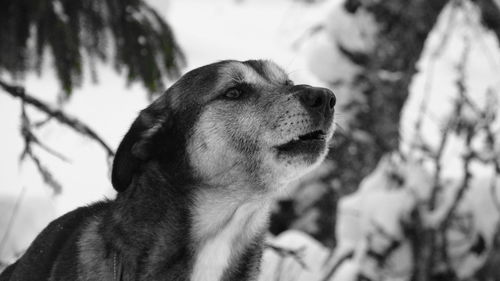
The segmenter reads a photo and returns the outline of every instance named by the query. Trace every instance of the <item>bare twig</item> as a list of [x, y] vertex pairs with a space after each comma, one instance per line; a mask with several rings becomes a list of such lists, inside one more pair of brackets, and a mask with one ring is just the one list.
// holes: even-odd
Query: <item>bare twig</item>
[[24, 109], [24, 102], [23, 104], [23, 117], [21, 133], [26, 142], [29, 142], [29, 144], [33, 143], [37, 145], [42, 149], [48, 153], [62, 161], [69, 163], [70, 162], [68, 158], [66, 157], [61, 153], [51, 148], [39, 140], [37, 136], [32, 132], [30, 128], [32, 125], [30, 121], [28, 119]]
[[24, 149], [20, 157], [22, 161], [27, 157], [32, 160], [43, 179], [46, 184], [50, 186], [53, 190], [55, 194], [59, 194], [62, 190], [62, 186], [55, 178], [52, 174], [42, 163], [38, 156], [33, 152], [32, 148], [32, 144], [36, 143], [36, 137], [31, 133], [30, 129], [31, 123], [26, 112], [25, 107], [25, 103], [22, 101], [21, 110], [22, 127], [21, 130], [24, 141]]
[[49, 116], [53, 117], [54, 119], [67, 126], [73, 130], [83, 135], [88, 137], [99, 144], [106, 152], [109, 158], [114, 156], [114, 150], [92, 129], [87, 125], [78, 119], [69, 115], [61, 110], [53, 108], [44, 102], [26, 93], [23, 87], [16, 86], [10, 85], [5, 82], [0, 80], [0, 87], [4, 89], [5, 92], [16, 98], [20, 99], [27, 104], [28, 104], [43, 112]]
[[338, 269], [342, 264], [342, 263], [351, 258], [354, 256], [354, 251], [348, 251], [337, 260], [330, 269], [327, 273], [321, 280], [322, 281], [326, 281], [330, 280]]
[[[461, 185], [455, 195], [452, 205], [448, 209], [441, 224], [441, 228], [445, 228], [448, 226], [453, 214], [457, 208], [462, 199], [465, 192], [468, 189], [472, 174], [470, 170], [470, 165], [473, 158], [473, 154], [467, 153], [464, 157], [463, 163], [463, 167], [464, 177]], [[473, 134], [472, 132], [467, 135], [466, 140], [466, 144], [469, 149], [470, 147]]]
[[305, 247], [301, 247], [297, 249], [292, 249], [286, 248], [268, 243], [267, 244], [266, 242], [265, 247], [272, 250], [282, 257], [290, 257], [294, 259], [302, 268], [307, 270], [309, 268], [308, 267], [304, 261], [302, 256], [305, 249]]

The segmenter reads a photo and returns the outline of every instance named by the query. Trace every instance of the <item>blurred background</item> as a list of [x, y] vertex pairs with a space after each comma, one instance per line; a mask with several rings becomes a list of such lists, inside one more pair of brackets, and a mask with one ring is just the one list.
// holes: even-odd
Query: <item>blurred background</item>
[[500, 0], [494, 0], [168, 0], [16, 0], [5, 0], [0, 15], [0, 270], [21, 255], [35, 236], [54, 218], [77, 207], [115, 195], [109, 179], [111, 163], [116, 147], [138, 112], [187, 70], [223, 59], [271, 59], [283, 67], [294, 81], [328, 87], [337, 95], [336, 131], [327, 161], [317, 169], [289, 187], [288, 194], [275, 203], [260, 280], [316, 280], [320, 281], [385, 280], [500, 280], [500, 76]]

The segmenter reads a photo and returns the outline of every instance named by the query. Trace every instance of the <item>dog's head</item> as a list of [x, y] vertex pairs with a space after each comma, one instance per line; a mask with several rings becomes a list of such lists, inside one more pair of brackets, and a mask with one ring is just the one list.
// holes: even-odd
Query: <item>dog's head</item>
[[224, 61], [198, 68], [187, 73], [139, 115], [119, 146], [114, 163], [112, 176], [113, 186], [119, 191], [125, 190], [136, 176], [142, 173], [150, 163], [157, 163], [171, 177], [190, 175], [199, 183], [216, 186], [240, 186], [243, 182], [264, 190], [282, 184], [302, 175], [322, 161], [326, 154], [334, 130], [333, 117], [335, 97], [331, 90], [303, 85], [294, 85], [283, 70], [270, 61], [251, 60], [243, 62], [235, 61]]

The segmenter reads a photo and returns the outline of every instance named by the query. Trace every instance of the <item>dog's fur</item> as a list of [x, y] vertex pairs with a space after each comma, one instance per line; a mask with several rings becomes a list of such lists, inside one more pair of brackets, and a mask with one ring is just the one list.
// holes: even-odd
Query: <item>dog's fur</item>
[[[35, 240], [23, 257], [4, 271], [0, 279], [21, 281], [34, 280], [189, 280], [254, 280], [257, 275], [270, 204], [273, 198], [286, 183], [302, 175], [320, 163], [326, 154], [328, 142], [333, 134], [333, 107], [336, 99], [330, 90], [301, 85], [294, 87], [283, 70], [270, 61], [223, 61], [196, 69], [186, 74], [163, 95], [141, 112], [120, 144], [113, 164], [112, 183], [118, 194], [116, 200], [97, 203], [71, 212], [52, 222]], [[304, 140], [297, 137], [321, 130], [313, 139]]]

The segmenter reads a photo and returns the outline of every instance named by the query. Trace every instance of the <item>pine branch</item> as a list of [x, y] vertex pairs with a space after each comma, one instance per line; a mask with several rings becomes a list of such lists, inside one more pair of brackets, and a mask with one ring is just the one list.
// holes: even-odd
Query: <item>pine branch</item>
[[150, 95], [163, 91], [165, 87], [164, 83], [178, 77], [180, 70], [185, 64], [185, 58], [175, 39], [173, 32], [163, 17], [144, 0], [101, 1], [97, 0], [75, 1], [36, 0], [18, 1], [8, 0], [4, 8], [0, 10], [0, 70], [16, 77], [23, 77], [26, 73], [34, 71], [39, 74], [48, 54], [52, 55], [51, 61], [57, 79], [61, 87], [61, 98], [70, 98], [74, 89], [81, 86], [84, 76], [83, 66], [89, 64], [92, 79], [96, 77], [96, 63], [111, 64], [118, 73], [124, 73], [128, 83], [141, 81]]

